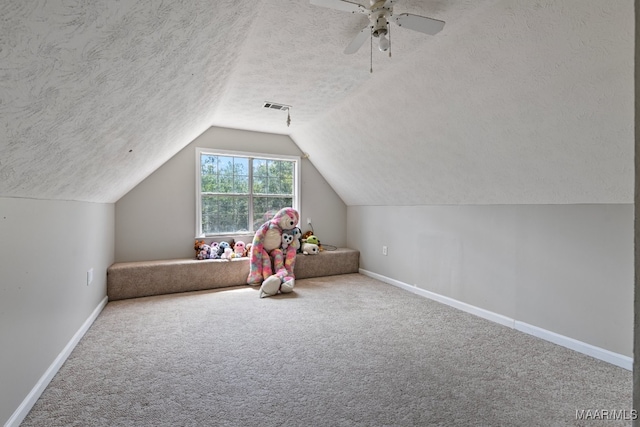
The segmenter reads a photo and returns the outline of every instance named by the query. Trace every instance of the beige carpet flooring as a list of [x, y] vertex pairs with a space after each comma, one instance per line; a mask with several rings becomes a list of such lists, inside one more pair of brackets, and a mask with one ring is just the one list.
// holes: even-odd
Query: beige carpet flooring
[[294, 293], [260, 300], [257, 288], [243, 287], [117, 301], [109, 303], [44, 392], [22, 425], [33, 426], [562, 426], [631, 425], [625, 420], [576, 420], [576, 410], [631, 410], [632, 373], [620, 368], [440, 304], [358, 274], [336, 276], [299, 280]]

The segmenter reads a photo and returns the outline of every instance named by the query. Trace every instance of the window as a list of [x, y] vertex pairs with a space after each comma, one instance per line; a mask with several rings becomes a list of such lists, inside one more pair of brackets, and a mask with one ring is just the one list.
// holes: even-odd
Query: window
[[196, 228], [196, 237], [219, 235], [253, 234], [258, 227], [268, 220], [282, 207], [291, 207], [299, 211], [299, 168], [300, 158], [295, 156], [277, 156], [261, 154], [214, 150], [200, 148], [196, 150]]

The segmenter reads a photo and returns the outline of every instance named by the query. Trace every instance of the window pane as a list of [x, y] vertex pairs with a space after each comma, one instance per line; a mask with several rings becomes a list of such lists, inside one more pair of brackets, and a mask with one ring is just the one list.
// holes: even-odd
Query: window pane
[[279, 199], [275, 198], [269, 198], [268, 205], [271, 210], [275, 210], [276, 211], [280, 209], [281, 204]]
[[202, 196], [202, 216], [203, 232], [207, 234], [218, 233], [227, 233], [248, 231], [248, 197], [206, 196]]
[[281, 163], [282, 169], [281, 169], [283, 177], [291, 177], [293, 176], [294, 166], [294, 162], [288, 161], [282, 161]]
[[268, 168], [268, 175], [267, 187], [265, 193], [268, 194], [276, 194], [289, 195], [293, 193], [293, 162], [285, 161], [269, 161]]
[[267, 165], [267, 172], [270, 177], [275, 177], [279, 175], [280, 165], [280, 161], [272, 160], [268, 160]]
[[232, 176], [234, 170], [233, 166], [234, 158], [232, 157], [225, 157], [221, 156], [219, 157], [218, 158], [218, 166], [219, 174], [223, 176]]
[[292, 197], [254, 197], [254, 219], [253, 217], [254, 230], [260, 227], [264, 223], [271, 219], [280, 209], [292, 206], [293, 201]]
[[243, 193], [248, 194], [249, 192], [249, 177], [247, 176], [235, 176], [234, 179], [234, 183], [233, 192], [238, 193]]
[[293, 180], [292, 176], [290, 177], [285, 177], [281, 182], [281, 190], [282, 194], [293, 194]]
[[201, 157], [201, 165], [202, 173], [217, 174], [217, 156], [212, 155], [208, 155], [202, 154]]
[[237, 157], [234, 160], [234, 181], [233, 192], [238, 193], [249, 194], [249, 158]]
[[279, 194], [281, 193], [280, 186], [280, 180], [276, 177], [270, 177], [268, 180], [268, 189], [267, 193], [270, 194]]
[[262, 177], [266, 177], [267, 175], [267, 160], [263, 159], [253, 159], [253, 172], [254, 176]]
[[216, 175], [208, 174], [204, 175], [204, 173], [201, 178], [201, 191], [204, 192], [211, 192], [216, 191], [217, 186], [218, 184], [217, 177]]
[[276, 212], [270, 211], [267, 204], [269, 200], [265, 197], [254, 197], [253, 201], [254, 205], [253, 224], [254, 230], [257, 230], [261, 225], [270, 220], [274, 216]]
[[232, 192], [233, 188], [233, 157], [224, 157], [220, 156], [218, 159], [218, 182], [215, 191], [222, 193], [228, 193]]
[[216, 223], [218, 216], [218, 204], [216, 198], [208, 196], [202, 196], [202, 227], [204, 233], [212, 233], [216, 232]]
[[217, 157], [209, 155], [201, 155], [201, 191], [207, 192], [214, 191], [217, 184]]
[[278, 197], [276, 198], [270, 198], [269, 202], [268, 204], [270, 209], [277, 211], [285, 207], [290, 207], [291, 205], [291, 198], [282, 198]]
[[232, 212], [226, 212], [227, 217], [228, 215], [230, 225], [224, 232], [244, 232], [249, 230], [248, 225], [248, 209], [249, 201], [248, 197], [236, 197]]
[[235, 175], [239, 175], [248, 176], [249, 160], [248, 158], [239, 157], [235, 157], [234, 160], [234, 164], [233, 168], [234, 172]]
[[253, 192], [256, 194], [266, 194], [267, 192], [267, 178], [264, 176], [258, 176], [254, 175], [253, 180]]

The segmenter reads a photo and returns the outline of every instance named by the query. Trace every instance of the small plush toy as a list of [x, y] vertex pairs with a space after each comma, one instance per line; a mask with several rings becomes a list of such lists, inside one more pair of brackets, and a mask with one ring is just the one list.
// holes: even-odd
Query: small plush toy
[[197, 256], [201, 250], [202, 246], [206, 243], [203, 241], [196, 240], [194, 245], [194, 249], [196, 253], [196, 258]]
[[282, 235], [282, 242], [281, 247], [284, 251], [285, 250], [289, 247], [289, 245], [293, 243], [295, 238], [293, 231], [294, 230], [283, 230]]
[[314, 255], [319, 253], [320, 252], [319, 247], [317, 244], [311, 243], [305, 243], [307, 242], [303, 243], [302, 248], [303, 254], [308, 255]]
[[203, 241], [196, 241], [194, 247], [194, 248], [196, 252], [196, 258], [200, 260], [207, 259], [211, 258], [211, 247], [208, 245]]
[[302, 233], [300, 228], [299, 227], [295, 227], [291, 232], [293, 233], [293, 238], [294, 236], [293, 242], [290, 244], [296, 248], [297, 253], [301, 253], [301, 243]]
[[221, 258], [227, 248], [231, 248], [231, 246], [228, 242], [222, 241], [223, 242], [219, 242], [218, 249], [217, 255]]
[[218, 254], [219, 248], [219, 242], [212, 241], [210, 244], [211, 250], [210, 258], [213, 259], [219, 259], [220, 257], [219, 252]]
[[231, 260], [233, 257], [233, 249], [231, 249], [231, 247], [226, 246], [228, 247], [225, 247], [224, 251], [220, 257], [220, 259], [229, 260]]
[[245, 251], [244, 256], [246, 257], [250, 257], [252, 245], [252, 243], [247, 243], [245, 246]]
[[315, 235], [306, 233], [307, 237], [302, 239], [302, 244], [308, 243], [313, 244], [318, 246], [318, 252], [323, 251], [322, 245], [321, 244], [319, 240]]
[[309, 235], [307, 238], [302, 240], [304, 244], [305, 243], [309, 243], [317, 245], [320, 243], [318, 238], [314, 235]]
[[245, 256], [245, 244], [243, 241], [239, 241], [235, 243], [233, 251], [233, 257], [235, 258], [239, 258]]

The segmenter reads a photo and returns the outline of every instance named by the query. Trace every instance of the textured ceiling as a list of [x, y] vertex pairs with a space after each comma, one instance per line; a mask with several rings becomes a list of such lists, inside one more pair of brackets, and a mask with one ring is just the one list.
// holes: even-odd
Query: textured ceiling
[[[513, 0], [399, 0], [393, 9], [445, 20], [444, 31], [433, 37], [392, 26], [392, 59], [374, 49], [371, 75], [369, 43], [354, 55], [343, 55], [343, 49], [366, 22], [366, 17], [314, 6], [305, 0], [159, 1], [3, 0], [0, 4], [0, 196], [111, 202], [117, 200], [211, 125], [290, 135], [347, 204], [400, 205], [498, 203], [631, 203], [633, 199], [633, 101], [634, 19], [633, 0], [557, 0], [553, 1]], [[264, 100], [292, 105], [290, 127], [286, 127], [286, 113], [262, 108]]]

